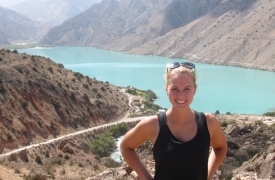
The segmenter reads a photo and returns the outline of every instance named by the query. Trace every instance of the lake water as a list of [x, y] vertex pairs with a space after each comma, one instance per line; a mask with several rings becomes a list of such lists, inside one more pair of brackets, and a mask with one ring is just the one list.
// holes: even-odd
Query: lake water
[[[163, 57], [151, 56], [129, 55], [118, 52], [108, 51], [90, 47], [56, 47], [51, 49], [19, 49], [18, 52], [47, 57], [56, 62], [64, 64], [65, 68], [88, 75], [102, 81], [107, 81], [112, 84], [125, 87], [132, 86], [144, 90], [150, 89], [156, 93], [159, 98], [154, 102], [163, 107], [170, 108], [170, 103], [163, 87], [165, 83], [163, 76], [165, 72], [166, 63], [177, 61], [182, 62], [182, 59], [171, 59]], [[197, 92], [191, 105], [192, 108], [198, 111], [213, 113], [218, 109], [222, 114], [227, 112], [244, 114], [261, 114], [275, 108], [275, 72], [270, 72], [233, 67], [210, 65], [200, 64], [196, 64], [197, 79], [198, 87]]]
[[115, 141], [117, 147], [114, 152], [111, 153], [110, 157], [116, 161], [119, 162], [121, 162], [123, 159], [121, 152], [119, 147], [122, 139], [124, 136], [125, 135], [118, 137], [117, 140], [119, 141]]

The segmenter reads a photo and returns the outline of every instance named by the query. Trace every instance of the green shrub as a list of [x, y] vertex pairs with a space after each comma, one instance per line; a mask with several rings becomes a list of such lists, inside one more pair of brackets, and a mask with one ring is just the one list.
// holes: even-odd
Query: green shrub
[[99, 105], [103, 104], [103, 102], [97, 99], [95, 102], [97, 106], [101, 106]]
[[245, 149], [244, 148], [245, 152], [246, 152], [250, 155], [254, 157], [254, 156], [260, 152], [260, 149], [252, 147], [249, 147]]
[[5, 93], [5, 89], [3, 85], [4, 84], [0, 84], [0, 92]]
[[262, 115], [266, 116], [275, 116], [275, 112], [267, 112]]
[[38, 72], [36, 68], [35, 67], [31, 68], [34, 70], [32, 71]]
[[244, 164], [242, 163], [248, 160], [248, 158], [244, 155], [235, 155], [233, 156], [235, 160], [237, 160], [240, 164], [240, 165]]
[[7, 140], [11, 140], [12, 138], [11, 134], [9, 133], [7, 133], [6, 136]]
[[12, 52], [17, 54], [18, 52], [18, 50], [14, 49]]
[[231, 115], [231, 113], [230, 112], [226, 112], [227, 115]]
[[62, 63], [58, 63], [58, 67], [60, 68], [64, 68], [64, 65]]
[[224, 121], [220, 123], [221, 125], [221, 127], [227, 127], [228, 123], [229, 122]]
[[75, 93], [73, 92], [72, 91], [70, 95], [71, 99], [75, 100]]
[[97, 92], [97, 88], [93, 88], [93, 90], [92, 88], [93, 92], [97, 93], [95, 92]]
[[53, 68], [51, 67], [49, 67], [48, 70], [49, 71], [52, 73], [53, 73]]
[[28, 82], [31, 86], [32, 85], [32, 81], [30, 80], [28, 80]]
[[219, 110], [216, 110], [215, 114], [218, 115], [220, 114]]
[[103, 91], [107, 90], [102, 86], [101, 89]]
[[103, 163], [103, 165], [109, 168], [116, 168], [121, 166], [121, 163], [116, 161], [109, 157], [105, 157], [107, 158], [104, 158]]
[[22, 74], [23, 74], [23, 69], [20, 67], [16, 68], [16, 70]]
[[89, 100], [89, 98], [87, 94], [85, 93], [84, 92], [83, 97], [85, 100]]
[[4, 78], [0, 77], [0, 84], [3, 83], [3, 79]]
[[25, 179], [23, 180], [47, 180], [47, 177], [41, 174], [37, 174], [33, 175], [32, 174], [26, 175], [24, 174], [23, 178]]
[[0, 116], [2, 112], [1, 106], [0, 109]]
[[36, 156], [35, 161], [36, 163], [42, 165], [42, 162], [40, 156]]
[[91, 141], [91, 144], [89, 145], [93, 153], [98, 155], [101, 156], [107, 155], [113, 151], [116, 147], [115, 141], [114, 140], [110, 132], [105, 132], [105, 133], [99, 136], [99, 139]]
[[57, 98], [55, 98], [52, 103], [53, 103], [53, 104], [55, 108], [60, 108], [61, 107], [60, 102]]
[[101, 94], [97, 93], [96, 97], [99, 98], [103, 97], [102, 96]]
[[127, 124], [125, 123], [121, 123], [110, 127], [109, 131], [111, 132], [112, 136], [117, 137], [122, 135], [123, 134], [127, 132]]
[[145, 109], [151, 109], [155, 111], [159, 111], [157, 110], [161, 109], [163, 108], [158, 105], [148, 101], [146, 101], [145, 104]]
[[89, 86], [87, 84], [83, 84], [83, 87], [87, 89], [89, 89]]
[[231, 120], [228, 124], [232, 125], [236, 125], [237, 123], [234, 119], [232, 122]]
[[74, 72], [74, 75], [80, 82], [81, 80], [84, 76], [80, 73], [78, 72]]
[[67, 96], [68, 95], [68, 91], [66, 90], [64, 90], [63, 93], [64, 96]]
[[58, 72], [61, 73], [62, 73], [61, 69], [57, 69]]
[[21, 104], [24, 108], [28, 105], [28, 102], [26, 101], [22, 101]]

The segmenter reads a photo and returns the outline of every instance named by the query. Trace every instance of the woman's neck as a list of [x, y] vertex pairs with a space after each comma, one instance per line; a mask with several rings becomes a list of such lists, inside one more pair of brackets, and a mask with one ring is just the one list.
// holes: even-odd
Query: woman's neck
[[194, 112], [190, 107], [183, 109], [179, 109], [173, 108], [173, 105], [172, 108], [167, 111], [166, 115], [169, 120], [174, 122], [175, 123], [186, 123], [191, 120], [193, 120], [194, 116]]

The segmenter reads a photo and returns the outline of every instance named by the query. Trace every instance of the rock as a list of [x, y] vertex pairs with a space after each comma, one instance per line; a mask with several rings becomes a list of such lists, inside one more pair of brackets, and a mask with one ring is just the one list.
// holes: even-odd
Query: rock
[[270, 139], [271, 141], [275, 141], [275, 137], [271, 137]]
[[80, 149], [86, 153], [90, 152], [90, 148], [87, 143], [82, 140], [80, 140], [78, 146], [77, 144], [76, 148]]
[[227, 135], [226, 137], [227, 141], [228, 148], [233, 149], [238, 149], [238, 145], [235, 143], [231, 137]]
[[23, 150], [22, 150], [17, 153], [21, 160], [28, 162], [29, 161], [27, 153], [27, 150], [25, 149]]
[[58, 147], [58, 149], [61, 149], [69, 142], [74, 140], [70, 138], [68, 139], [63, 139], [60, 143]]
[[133, 170], [130, 166], [127, 165], [125, 168], [126, 173], [129, 175], [130, 175]]
[[225, 164], [228, 164], [232, 166], [238, 166], [241, 164], [233, 158], [231, 157], [226, 157], [224, 161]]
[[262, 127], [258, 127], [256, 130], [256, 132], [263, 132], [263, 131]]
[[64, 153], [68, 152], [67, 153], [73, 154], [74, 152], [73, 148], [69, 145], [68, 144], [66, 145], [62, 148], [62, 152]]
[[[265, 179], [269, 178], [270, 179], [274, 179], [275, 177], [275, 144], [271, 144], [266, 151], [262, 151], [254, 156], [253, 158], [248, 161], [244, 162], [241, 167], [237, 168], [238, 169], [233, 170], [233, 173], [234, 177], [238, 177], [239, 174], [250, 173], [257, 173], [259, 177], [260, 178]], [[239, 179], [244, 179], [242, 178], [241, 178]]]
[[240, 133], [249, 133], [248, 127], [245, 125], [241, 125], [240, 128]]
[[12, 153], [9, 157], [9, 161], [16, 161], [17, 162], [18, 161], [17, 156], [17, 154], [16, 153]]
[[240, 128], [238, 126], [234, 125], [228, 125], [226, 129], [223, 131], [227, 134], [228, 134], [233, 137], [237, 137], [240, 131]]
[[268, 141], [267, 140], [266, 144], [270, 145], [274, 143], [270, 141]]
[[135, 171], [133, 171], [132, 173], [131, 171], [130, 177], [134, 180], [141, 180]]

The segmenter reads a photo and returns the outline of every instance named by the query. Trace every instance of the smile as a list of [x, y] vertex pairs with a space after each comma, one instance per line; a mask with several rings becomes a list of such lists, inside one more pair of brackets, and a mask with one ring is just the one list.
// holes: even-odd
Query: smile
[[186, 100], [184, 101], [177, 101], [176, 99], [176, 102], [182, 104], [186, 102]]

